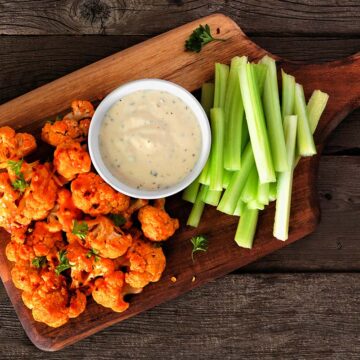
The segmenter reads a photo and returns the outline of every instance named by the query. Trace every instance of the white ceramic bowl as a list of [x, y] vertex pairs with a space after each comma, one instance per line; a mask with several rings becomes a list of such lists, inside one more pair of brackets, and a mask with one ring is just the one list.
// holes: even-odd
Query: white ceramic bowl
[[[89, 150], [92, 162], [98, 173], [106, 182], [119, 192], [123, 193], [135, 198], [152, 199], [160, 198], [169, 196], [179, 192], [185, 188], [196, 179], [205, 165], [210, 152], [211, 140], [211, 133], [208, 119], [202, 107], [195, 97], [189, 92], [177, 84], [168, 81], [157, 79], [144, 79], [130, 82], [123, 85], [113, 91], [103, 99], [97, 108], [92, 119], [90, 127], [88, 140]], [[200, 128], [202, 139], [202, 145], [200, 154], [197, 162], [191, 172], [180, 182], [172, 186], [163, 189], [151, 190], [136, 189], [123, 182], [112, 174], [106, 166], [101, 156], [99, 145], [99, 133], [103, 119], [108, 110], [120, 99], [129, 94], [140, 90], [156, 90], [165, 91], [179, 97], [194, 113]]]

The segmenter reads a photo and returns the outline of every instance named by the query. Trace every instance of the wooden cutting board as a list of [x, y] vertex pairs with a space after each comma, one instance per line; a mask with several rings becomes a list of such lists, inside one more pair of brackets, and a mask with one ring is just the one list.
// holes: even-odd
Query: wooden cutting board
[[[19, 291], [13, 286], [10, 275], [11, 263], [7, 261], [4, 250], [9, 237], [5, 232], [1, 232], [0, 255], [0, 275], [20, 320], [31, 341], [42, 350], [56, 351], [102, 329], [178, 296], [194, 288], [254, 261], [311, 233], [319, 221], [320, 215], [316, 187], [316, 182], [319, 156], [301, 160], [296, 170], [293, 191], [289, 240], [284, 242], [272, 238], [274, 206], [270, 206], [261, 213], [254, 248], [250, 250], [238, 248], [233, 240], [238, 219], [218, 212], [213, 208], [207, 208], [199, 227], [195, 229], [184, 226], [191, 206], [182, 201], [178, 194], [168, 200], [169, 213], [180, 219], [182, 226], [175, 236], [165, 244], [167, 267], [160, 282], [150, 285], [140, 294], [132, 297], [130, 307], [126, 312], [119, 314], [99, 306], [90, 299], [86, 311], [80, 316], [62, 327], [55, 329], [34, 321], [29, 310], [23, 305]], [[191, 91], [198, 89], [203, 82], [210, 80], [213, 76], [215, 62], [229, 63], [232, 57], [245, 54], [252, 60], [256, 60], [268, 53], [251, 41], [232, 20], [220, 13], [190, 23], [97, 62], [28, 93], [0, 106], [0, 126], [7, 124], [19, 129], [37, 134], [45, 120], [67, 110], [72, 99], [87, 99], [96, 101], [126, 81], [144, 78], [163, 78], [179, 84]], [[319, 154], [327, 137], [346, 115], [360, 105], [360, 53], [342, 60], [320, 65], [301, 65], [279, 59], [279, 65], [292, 74], [304, 85], [307, 98], [314, 89], [320, 89], [330, 94], [330, 100], [315, 135]], [[184, 52], [184, 42], [199, 24], [209, 24], [213, 32], [227, 41], [208, 44], [199, 54]], [[205, 234], [209, 240], [209, 251], [197, 255], [192, 263], [190, 238], [197, 234]], [[47, 146], [41, 146], [38, 154], [46, 154]], [[171, 282], [170, 277], [176, 277], [176, 282]]]

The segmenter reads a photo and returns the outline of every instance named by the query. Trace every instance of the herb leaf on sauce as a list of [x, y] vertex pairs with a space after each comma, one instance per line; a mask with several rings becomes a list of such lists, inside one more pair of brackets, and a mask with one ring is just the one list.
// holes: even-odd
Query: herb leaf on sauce
[[211, 34], [210, 27], [207, 23], [205, 26], [201, 25], [200, 24], [198, 28], [196, 28], [185, 42], [185, 49], [186, 51], [190, 51], [198, 53], [200, 52], [203, 46], [213, 41], [225, 41], [224, 39], [214, 38]]

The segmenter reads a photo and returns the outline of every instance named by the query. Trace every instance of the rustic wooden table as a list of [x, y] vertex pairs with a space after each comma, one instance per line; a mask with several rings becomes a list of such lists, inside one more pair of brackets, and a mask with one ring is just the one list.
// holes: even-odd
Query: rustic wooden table
[[[159, 358], [250, 359], [284, 358], [339, 359], [360, 358], [360, 275], [360, 117], [359, 109], [346, 119], [333, 134], [324, 152], [319, 171], [318, 187], [322, 211], [322, 222], [314, 234], [237, 272], [213, 282], [178, 299], [112, 327], [58, 353], [46, 354], [35, 348], [27, 338], [1, 284], [0, 289], [0, 359], [107, 359], [115, 357], [141, 359]], [[255, 42], [274, 53], [293, 60], [309, 62], [319, 62], [342, 58], [360, 50], [360, 2], [351, 0], [335, 1], [282, 1], [278, 0], [208, 1], [201, 0], [179, 1], [52, 0], [0, 0], [0, 99], [1, 103], [99, 59], [189, 21], [216, 12], [221, 12], [233, 18]]]

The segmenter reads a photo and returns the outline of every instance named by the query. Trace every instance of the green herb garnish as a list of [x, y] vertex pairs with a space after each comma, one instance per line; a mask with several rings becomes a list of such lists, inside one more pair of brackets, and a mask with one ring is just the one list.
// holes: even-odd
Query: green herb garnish
[[194, 262], [194, 253], [198, 251], [201, 251], [206, 252], [208, 248], [208, 241], [206, 237], [202, 235], [200, 235], [198, 236], [192, 237], [191, 240], [190, 240], [193, 246], [191, 257]]
[[125, 224], [126, 222], [126, 220], [124, 216], [120, 214], [110, 214], [109, 217], [113, 222], [116, 227], [119, 227]]
[[201, 25], [200, 24], [198, 28], [196, 28], [185, 42], [185, 50], [187, 51], [200, 52], [203, 46], [213, 41], [225, 41], [224, 39], [214, 38], [211, 34], [210, 28], [208, 24], [204, 25], [206, 26]]
[[72, 235], [73, 234], [77, 236], [81, 239], [83, 240], [85, 239], [88, 232], [88, 226], [86, 222], [85, 221], [81, 222], [79, 222], [76, 220], [75, 219], [72, 231]]
[[91, 248], [86, 255], [87, 258], [91, 258], [93, 255], [96, 263], [99, 259], [99, 255], [98, 257], [99, 252], [98, 250]]
[[38, 256], [34, 258], [33, 257], [32, 264], [32, 265], [36, 267], [37, 268], [42, 268], [45, 264], [46, 266], [47, 260], [45, 256]]
[[21, 172], [17, 179], [13, 182], [12, 183], [13, 188], [16, 190], [21, 191], [19, 192], [24, 192], [26, 188], [27, 188], [29, 184], [25, 181], [24, 175]]
[[21, 170], [20, 172], [23, 162], [23, 158], [22, 160], [16, 161], [9, 160], [8, 163], [9, 168], [14, 172], [16, 176], [20, 176], [21, 172]]
[[29, 185], [25, 180], [23, 173], [22, 174], [21, 169], [23, 162], [23, 160], [15, 161], [9, 160], [8, 163], [9, 168], [13, 171], [17, 178], [16, 180], [12, 182], [12, 185], [14, 189], [19, 191], [21, 192], [25, 191], [26, 187]]
[[61, 250], [59, 253], [59, 258], [60, 262], [58, 266], [56, 267], [55, 271], [57, 275], [59, 275], [64, 271], [70, 268], [71, 268], [71, 266], [68, 259], [66, 255], [67, 253], [67, 251], [65, 250]]

